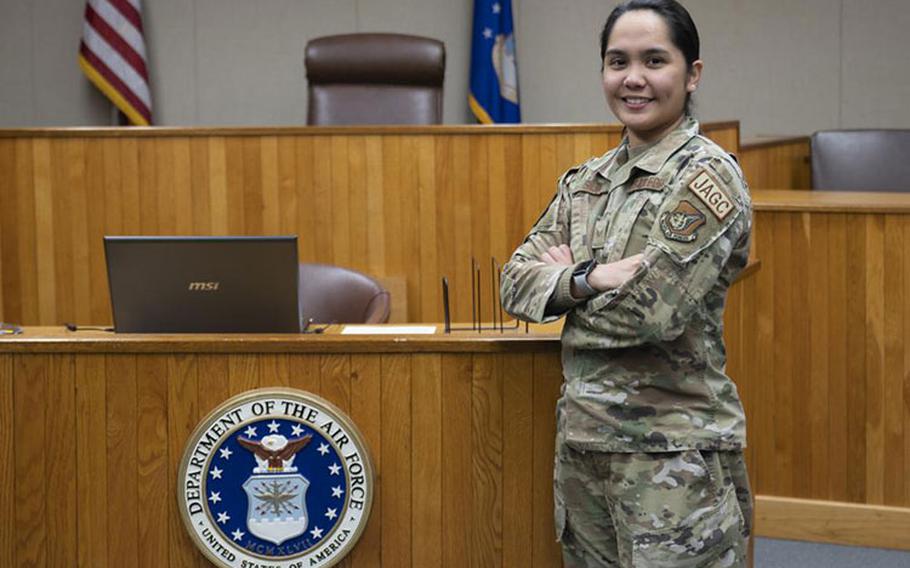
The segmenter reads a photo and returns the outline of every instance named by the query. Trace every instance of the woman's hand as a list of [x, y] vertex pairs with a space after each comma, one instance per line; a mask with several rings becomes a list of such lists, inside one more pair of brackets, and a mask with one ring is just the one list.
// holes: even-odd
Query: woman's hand
[[640, 253], [609, 264], [598, 264], [588, 276], [587, 280], [591, 287], [599, 291], [605, 291], [611, 289], [617, 288], [629, 279], [638, 269], [642, 262], [644, 255]]
[[551, 247], [540, 256], [540, 260], [546, 264], [551, 265], [559, 265], [574, 266], [575, 263], [572, 252], [568, 245], [562, 244], [562, 245]]
[[[639, 268], [645, 255], [641, 253], [607, 264], [598, 264], [588, 276], [587, 280], [591, 287], [601, 292], [619, 287], [630, 278]], [[567, 245], [552, 246], [539, 257], [541, 261], [549, 265], [555, 265], [574, 266], [575, 262], [571, 249]]]

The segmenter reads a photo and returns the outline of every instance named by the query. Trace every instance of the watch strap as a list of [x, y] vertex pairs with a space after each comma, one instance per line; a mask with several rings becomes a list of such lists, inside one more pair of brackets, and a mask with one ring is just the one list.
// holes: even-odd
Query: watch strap
[[596, 295], [599, 292], [589, 284], [587, 277], [596, 266], [597, 262], [594, 260], [589, 260], [577, 266], [573, 272], [573, 283], [576, 291], [585, 297]]

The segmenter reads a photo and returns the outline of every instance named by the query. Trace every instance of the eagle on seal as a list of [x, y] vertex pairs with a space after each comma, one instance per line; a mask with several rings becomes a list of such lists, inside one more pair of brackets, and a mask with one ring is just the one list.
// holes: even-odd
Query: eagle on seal
[[312, 434], [299, 438], [290, 440], [279, 434], [264, 436], [261, 441], [249, 440], [241, 436], [236, 439], [241, 446], [255, 454], [261, 465], [265, 461], [269, 470], [283, 471], [285, 462], [289, 461], [312, 440]]

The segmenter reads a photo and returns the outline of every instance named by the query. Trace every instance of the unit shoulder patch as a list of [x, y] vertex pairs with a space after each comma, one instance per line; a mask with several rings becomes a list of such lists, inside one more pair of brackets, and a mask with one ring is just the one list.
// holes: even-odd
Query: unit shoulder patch
[[666, 238], [681, 242], [692, 242], [697, 238], [696, 230], [707, 222], [704, 214], [700, 211], [690, 202], [686, 200], [682, 200], [677, 205], [675, 209], [665, 212], [661, 217], [659, 221], [660, 226]]
[[722, 184], [717, 181], [716, 177], [705, 168], [701, 168], [687, 185], [688, 189], [694, 193], [708, 208], [719, 220], [723, 220], [733, 211], [737, 209], [736, 204], [724, 188]]

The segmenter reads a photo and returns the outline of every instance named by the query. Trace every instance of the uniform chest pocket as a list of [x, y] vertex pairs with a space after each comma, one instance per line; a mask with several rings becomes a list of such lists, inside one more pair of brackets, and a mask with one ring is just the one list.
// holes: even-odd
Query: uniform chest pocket
[[603, 247], [598, 258], [604, 262], [612, 262], [643, 251], [649, 234], [664, 196], [664, 192], [641, 190], [631, 193], [613, 214], [605, 215], [605, 224], [602, 237], [595, 241], [595, 246]]
[[624, 250], [623, 257], [633, 255], [642, 252], [646, 246], [648, 237], [651, 232], [653, 226], [657, 221], [657, 216], [664, 198], [664, 193], [658, 192], [641, 192], [643, 200], [639, 206], [634, 222], [629, 229], [629, 236]]
[[601, 262], [605, 259], [600, 256], [606, 244], [607, 236], [607, 232], [609, 225], [609, 221], [606, 216], [603, 215], [595, 221], [592, 232], [591, 243], [594, 255], [594, 258]]
[[603, 188], [596, 185], [585, 191], [578, 191], [572, 194], [572, 209], [570, 245], [576, 261], [588, 259], [591, 252], [599, 241], [596, 235], [596, 227], [592, 227], [591, 222], [595, 218], [594, 226], [598, 224], [603, 217], [603, 211], [606, 206], [607, 197], [604, 193]]

